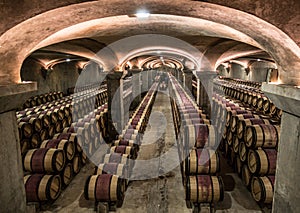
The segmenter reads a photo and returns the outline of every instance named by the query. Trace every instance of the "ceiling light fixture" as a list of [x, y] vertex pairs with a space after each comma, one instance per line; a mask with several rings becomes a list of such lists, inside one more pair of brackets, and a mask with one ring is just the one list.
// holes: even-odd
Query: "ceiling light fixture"
[[66, 58], [66, 62], [68, 62], [72, 61], [68, 58], [67, 60]]
[[148, 11], [144, 10], [138, 10], [136, 14], [134, 15], [138, 18], [147, 18], [151, 15], [150, 14]]

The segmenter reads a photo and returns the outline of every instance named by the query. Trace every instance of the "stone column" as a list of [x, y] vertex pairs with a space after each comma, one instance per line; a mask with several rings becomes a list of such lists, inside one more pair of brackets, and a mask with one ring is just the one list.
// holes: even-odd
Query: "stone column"
[[192, 84], [193, 72], [190, 70], [185, 70], [183, 71], [184, 75], [184, 83], [183, 83], [185, 88], [189, 90], [191, 94], [192, 92]]
[[183, 71], [179, 71], [178, 74], [178, 80], [182, 85], [183, 83]]
[[145, 71], [141, 73], [142, 85], [142, 89], [143, 93], [144, 91], [148, 91], [149, 85], [148, 79], [148, 75], [150, 71], [150, 70], [146, 71]]
[[141, 100], [141, 90], [142, 92], [141, 83], [141, 72], [139, 71], [137, 71], [133, 73], [132, 85], [133, 91], [132, 90], [133, 94], [133, 98], [138, 102], [142, 101]]
[[200, 85], [200, 80], [197, 76], [197, 97], [196, 101], [199, 106], [200, 104], [200, 87], [201, 83]]
[[[124, 124], [124, 118], [123, 97], [123, 89], [122, 80], [123, 72], [119, 72], [113, 71], [108, 74], [107, 75], [107, 83], [108, 103], [108, 120], [116, 125], [116, 127], [119, 133], [121, 132]], [[109, 132], [113, 134], [113, 126], [109, 125], [108, 129], [108, 133]]]
[[[203, 105], [206, 109], [209, 114], [210, 114], [212, 101], [213, 87], [213, 78], [214, 80], [217, 76], [217, 73], [214, 71], [199, 71], [195, 73], [200, 81], [200, 85], [202, 85], [200, 91], [200, 105]], [[207, 99], [208, 97], [208, 101]], [[205, 99], [202, 99], [203, 98]]]
[[[25, 189], [23, 179], [23, 170], [19, 135], [16, 116], [16, 109], [24, 103], [26, 99], [30, 97], [32, 93], [37, 90], [37, 83], [24, 83], [26, 84], [21, 84], [0, 86], [0, 136], [1, 140], [0, 159], [1, 164], [0, 167], [0, 190], [1, 212], [31, 212], [30, 208], [26, 206], [26, 200]], [[31, 209], [33, 213], [34, 209]]]
[[273, 204], [272, 212], [277, 213], [287, 212], [294, 213], [299, 212], [300, 206], [300, 186], [299, 182], [300, 178], [300, 106], [300, 89], [293, 86], [268, 84], [263, 83], [262, 89], [264, 92], [272, 101], [277, 107], [283, 110], [281, 121], [280, 139], [278, 146], [277, 164], [275, 182]]

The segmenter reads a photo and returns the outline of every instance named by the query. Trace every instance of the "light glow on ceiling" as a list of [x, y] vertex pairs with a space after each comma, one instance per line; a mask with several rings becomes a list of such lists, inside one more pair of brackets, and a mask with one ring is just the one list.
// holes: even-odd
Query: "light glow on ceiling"
[[134, 15], [138, 18], [144, 19], [150, 17], [150, 13], [146, 10], [138, 10], [136, 14]]

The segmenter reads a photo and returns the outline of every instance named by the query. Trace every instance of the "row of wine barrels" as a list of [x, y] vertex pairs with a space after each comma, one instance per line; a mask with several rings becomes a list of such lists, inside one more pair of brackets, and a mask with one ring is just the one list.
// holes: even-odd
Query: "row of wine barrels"
[[52, 92], [44, 94], [37, 96], [32, 97], [25, 101], [24, 105], [23, 103], [23, 108], [27, 108], [40, 105], [45, 103], [50, 102], [54, 100], [57, 100], [63, 97], [63, 93], [59, 91], [57, 92]]
[[[240, 96], [236, 94], [234, 98], [238, 98], [242, 101], [239, 105], [242, 107], [249, 107], [246, 105], [250, 103], [250, 107], [255, 107], [255, 110], [260, 110], [261, 112], [252, 110], [248, 112], [244, 111], [240, 113], [235, 113], [236, 110], [232, 110], [228, 109], [227, 126], [223, 135], [225, 152], [230, 160], [235, 162], [234, 166], [236, 171], [241, 177], [243, 182], [251, 192], [255, 201], [262, 203], [268, 204], [272, 203], [273, 197], [273, 184], [276, 167], [277, 152], [276, 149], [278, 143], [280, 130], [280, 119], [272, 117], [274, 116], [278, 117], [274, 111], [278, 109], [262, 94], [255, 92], [247, 92], [244, 90], [239, 90]], [[227, 99], [215, 94], [214, 103], [221, 105], [229, 101], [236, 101], [231, 99]], [[230, 92], [234, 92], [235, 88], [233, 87]], [[247, 97], [248, 98], [252, 100], [248, 103]], [[237, 155], [233, 160], [232, 156], [236, 156]], [[228, 130], [230, 127], [230, 133]]]
[[247, 87], [244, 88], [239, 85], [234, 85], [229, 83], [225, 81], [220, 81], [223, 83], [218, 83], [222, 84], [225, 89], [225, 95], [228, 95], [232, 97], [240, 100], [246, 104], [248, 104], [255, 108], [257, 110], [261, 111], [265, 114], [276, 117], [280, 118], [281, 114], [281, 110], [276, 107], [269, 98], [265, 97], [260, 90], [255, 90], [251, 91], [251, 88]]
[[223, 182], [221, 178], [216, 176], [202, 175], [197, 175], [193, 176], [187, 176], [186, 183], [186, 200], [190, 201], [194, 203], [210, 203], [222, 201], [224, 197], [224, 189]]
[[214, 150], [206, 149], [193, 149], [188, 156], [185, 161], [185, 171], [186, 175], [197, 174], [215, 174], [220, 171], [219, 159], [219, 155]]

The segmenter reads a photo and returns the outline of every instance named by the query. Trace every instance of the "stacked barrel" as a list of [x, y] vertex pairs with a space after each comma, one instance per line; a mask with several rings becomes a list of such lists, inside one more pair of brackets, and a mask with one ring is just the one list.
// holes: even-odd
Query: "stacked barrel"
[[63, 93], [59, 91], [52, 92], [35, 96], [31, 97], [27, 100], [25, 102], [23, 105], [23, 109], [41, 105], [46, 103], [49, 102], [61, 99], [63, 97]]
[[120, 207], [123, 201], [125, 192], [127, 188], [130, 175], [134, 165], [133, 163], [137, 156], [141, 142], [140, 133], [144, 133], [148, 121], [155, 98], [158, 85], [156, 81], [151, 87], [133, 114], [128, 123], [122, 132], [118, 137], [117, 140], [114, 140], [108, 152], [104, 157], [103, 161], [99, 165], [95, 167], [94, 175], [89, 176], [85, 183], [84, 193], [86, 200], [96, 200], [96, 206], [99, 202], [103, 203], [107, 203], [110, 209], [115, 206]]
[[[73, 114], [75, 114], [73, 96], [64, 97], [59, 100], [43, 104], [39, 106], [17, 112], [18, 123], [22, 149], [23, 168], [25, 175], [24, 180], [27, 202], [43, 202], [55, 200], [60, 194], [62, 189], [70, 183], [75, 174], [79, 173], [81, 166], [85, 164], [87, 151], [86, 144], [97, 139], [91, 140], [91, 137], [98, 137], [97, 143], [101, 142], [100, 125], [103, 114], [107, 111], [107, 104], [98, 105], [106, 101], [105, 89], [98, 90], [84, 91], [76, 94], [76, 99], [79, 97], [87, 97], [87, 93], [90, 100], [93, 94], [96, 98], [95, 104], [92, 103], [93, 110], [82, 118], [72, 123]], [[89, 107], [86, 103], [77, 102], [76, 104], [84, 104]], [[25, 148], [24, 141], [27, 141], [27, 145]], [[79, 99], [83, 102], [88, 99]], [[74, 117], [78, 118], [78, 115]]]
[[200, 109], [192, 99], [184, 90], [174, 77], [170, 76], [171, 89], [171, 101], [175, 130], [177, 138], [177, 142], [179, 157], [181, 164], [181, 169], [186, 195], [186, 203], [189, 208], [197, 208], [203, 204], [207, 204], [211, 206], [215, 203], [223, 200], [224, 194], [223, 183], [221, 177], [216, 175], [220, 170], [218, 153], [215, 152], [216, 144], [217, 140], [214, 127], [211, 125], [207, 115]]
[[223, 139], [220, 149], [224, 152], [230, 163], [241, 177], [244, 183], [251, 192], [254, 199], [261, 204], [271, 204], [273, 199], [273, 189], [275, 176], [277, 152], [277, 145], [279, 140], [280, 128], [280, 120], [281, 112], [259, 89], [259, 83], [253, 83], [229, 79], [220, 79], [215, 81], [215, 93], [213, 99], [213, 114], [217, 115], [214, 121]]

